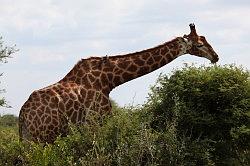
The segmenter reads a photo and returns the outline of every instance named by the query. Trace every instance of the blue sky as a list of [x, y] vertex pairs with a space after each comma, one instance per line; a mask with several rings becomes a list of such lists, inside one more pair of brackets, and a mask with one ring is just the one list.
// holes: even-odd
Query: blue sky
[[[7, 45], [11, 45], [16, 44], [18, 49], [20, 49], [8, 63], [0, 66], [0, 71], [5, 73], [1, 80], [1, 86], [7, 90], [6, 94], [2, 94], [9, 102], [12, 107], [11, 109], [4, 108], [0, 108], [0, 114], [7, 113], [11, 113], [18, 114], [21, 106], [27, 99], [32, 91], [49, 85], [56, 82], [66, 75], [79, 59], [94, 56], [114, 55], [138, 51], [155, 46], [179, 36], [189, 33], [189, 29], [188, 24], [194, 22], [196, 25], [198, 33], [204, 35], [214, 48], [220, 57], [219, 64], [228, 64], [235, 63], [249, 69], [250, 65], [250, 0], [244, 0], [233, 1], [219, 0], [181, 0], [177, 1], [169, 0], [105, 0], [101, 1], [97, 0], [73, 0], [69, 1], [63, 0], [45, 0], [41, 1], [27, 0], [0, 0], [0, 34]], [[146, 100], [150, 85], [154, 84], [157, 78], [160, 73], [169, 73], [174, 69], [183, 66], [184, 63], [200, 65], [210, 65], [208, 60], [189, 55], [185, 55], [154, 72], [120, 86], [111, 92], [111, 98], [115, 100], [120, 106], [135, 104], [143, 104]]]

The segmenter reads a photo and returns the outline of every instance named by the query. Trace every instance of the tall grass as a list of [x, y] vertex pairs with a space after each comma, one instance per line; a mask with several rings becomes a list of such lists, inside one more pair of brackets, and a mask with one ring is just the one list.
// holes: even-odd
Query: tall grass
[[176, 143], [174, 126], [169, 126], [168, 132], [162, 133], [154, 131], [149, 125], [148, 119], [149, 115], [145, 112], [138, 110], [137, 111], [129, 109], [115, 109], [112, 116], [106, 118], [102, 124], [84, 125], [80, 127], [78, 126], [70, 125], [70, 134], [66, 137], [58, 137], [54, 144], [20, 143], [18, 139], [17, 131], [10, 128], [2, 128], [0, 134], [0, 165], [12, 165], [14, 164], [38, 166], [43, 165], [122, 165], [157, 165], [166, 164], [166, 160], [170, 164], [178, 164], [178, 160], [180, 157], [178, 148]]

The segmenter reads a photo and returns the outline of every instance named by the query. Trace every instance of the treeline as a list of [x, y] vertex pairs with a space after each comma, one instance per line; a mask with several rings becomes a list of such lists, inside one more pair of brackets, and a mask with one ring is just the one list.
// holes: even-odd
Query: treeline
[[0, 165], [102, 165], [168, 165], [172, 166], [213, 165], [250, 165], [250, 75], [248, 70], [232, 65], [227, 66], [197, 67], [191, 66], [187, 66], [181, 69], [173, 71], [171, 75], [161, 75], [156, 84], [152, 87], [147, 102], [142, 106], [130, 108], [120, 108], [115, 105], [113, 114], [109, 117], [106, 117], [102, 123], [92, 123], [91, 125], [77, 126], [71, 125], [70, 134], [66, 137], [59, 137], [54, 144], [44, 145], [33, 143], [28, 144], [19, 142], [17, 134], [13, 131], [0, 130]]
[[14, 115], [8, 114], [7, 115], [3, 115], [1, 116], [0, 114], [0, 126], [5, 127], [17, 127], [18, 123], [18, 117]]

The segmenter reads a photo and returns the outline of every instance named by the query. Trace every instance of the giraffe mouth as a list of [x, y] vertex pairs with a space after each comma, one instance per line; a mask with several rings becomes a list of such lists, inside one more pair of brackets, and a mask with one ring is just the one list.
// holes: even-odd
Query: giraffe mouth
[[217, 62], [218, 62], [219, 58], [217, 57], [215, 57], [211, 60], [211, 64], [212, 62], [213, 64]]

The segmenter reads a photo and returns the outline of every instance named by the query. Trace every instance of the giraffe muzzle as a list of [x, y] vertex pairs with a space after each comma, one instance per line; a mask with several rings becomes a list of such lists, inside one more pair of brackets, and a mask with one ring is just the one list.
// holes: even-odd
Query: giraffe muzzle
[[217, 62], [218, 62], [219, 58], [217, 57], [219, 56], [215, 57], [211, 60], [211, 64], [212, 62], [213, 64]]

